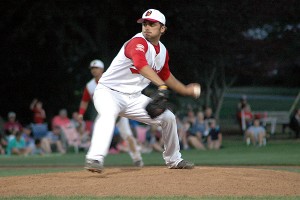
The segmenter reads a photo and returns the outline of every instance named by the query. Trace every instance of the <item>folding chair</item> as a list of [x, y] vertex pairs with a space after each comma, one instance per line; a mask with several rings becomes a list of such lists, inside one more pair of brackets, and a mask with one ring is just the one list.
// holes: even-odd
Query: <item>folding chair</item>
[[80, 140], [79, 135], [76, 129], [71, 124], [70, 126], [62, 127], [61, 127], [66, 140], [67, 146], [73, 146], [74, 148], [75, 153], [78, 153], [79, 151]]
[[46, 123], [41, 124], [31, 123], [31, 126], [30, 124], [32, 131], [32, 132], [34, 139], [40, 139], [46, 136], [48, 132], [48, 124]]

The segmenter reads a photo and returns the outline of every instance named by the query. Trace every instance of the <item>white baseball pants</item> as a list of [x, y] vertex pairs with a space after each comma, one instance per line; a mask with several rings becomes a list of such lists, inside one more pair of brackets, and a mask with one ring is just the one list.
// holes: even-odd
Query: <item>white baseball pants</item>
[[[120, 117], [121, 118], [117, 121], [116, 125], [118, 128], [121, 136], [123, 140], [125, 140], [128, 144], [129, 145], [127, 138], [130, 136], [133, 137], [133, 134], [131, 129], [130, 126], [128, 118]], [[132, 141], [136, 151], [134, 152], [133, 153], [129, 147], [129, 154], [132, 159], [134, 162], [137, 161], [142, 160], [141, 154], [139, 150], [137, 148], [137, 144], [135, 139], [134, 141]]]
[[98, 85], [94, 93], [93, 99], [95, 107], [99, 114], [95, 122], [91, 144], [90, 148], [86, 156], [87, 159], [92, 159], [104, 162], [104, 159], [108, 152], [110, 144], [112, 139], [116, 118], [120, 116], [128, 118], [147, 124], [161, 126], [162, 128], [162, 135], [164, 143], [164, 148], [163, 157], [167, 166], [172, 167], [176, 166], [182, 159], [181, 156], [175, 116], [171, 111], [167, 110], [161, 115], [155, 119], [151, 119], [144, 108], [150, 100], [150, 98], [140, 93], [132, 94], [126, 94], [112, 90], [102, 85]]

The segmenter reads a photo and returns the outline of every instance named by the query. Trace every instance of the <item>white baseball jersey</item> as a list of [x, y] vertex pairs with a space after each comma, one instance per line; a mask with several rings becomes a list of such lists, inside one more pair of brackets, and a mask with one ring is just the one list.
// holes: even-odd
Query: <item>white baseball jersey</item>
[[90, 93], [91, 99], [93, 96], [94, 92], [97, 85], [97, 83], [94, 78], [92, 79], [86, 84], [86, 88], [87, 88], [89, 95]]
[[[128, 42], [126, 42], [122, 47], [118, 54], [116, 56], [107, 70], [102, 76], [98, 82], [103, 85], [112, 89], [125, 93], [131, 94], [140, 92], [150, 84], [150, 80], [141, 75], [142, 74], [131, 72], [137, 70], [133, 65], [133, 61], [125, 56], [125, 47]], [[153, 70], [157, 73], [161, 71], [165, 63], [167, 50], [163, 44], [159, 42], [160, 47], [160, 51], [156, 56], [156, 51], [152, 44], [145, 39], [142, 33], [138, 33], [132, 38], [139, 37], [144, 38], [148, 45], [148, 49], [145, 55], [149, 66], [151, 66]]]

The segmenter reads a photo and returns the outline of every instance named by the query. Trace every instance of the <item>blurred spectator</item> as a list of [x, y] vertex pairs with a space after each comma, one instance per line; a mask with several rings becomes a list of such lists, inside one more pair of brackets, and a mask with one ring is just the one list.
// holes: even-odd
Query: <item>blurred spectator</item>
[[0, 115], [0, 136], [1, 134], [4, 135], [4, 123], [5, 123], [2, 117]]
[[8, 115], [8, 120], [9, 121], [5, 122], [4, 127], [5, 132], [8, 139], [8, 141], [9, 141], [14, 138], [15, 138], [17, 132], [18, 132], [22, 131], [22, 127], [23, 128], [21, 124], [16, 120], [16, 113], [14, 112], [9, 112]]
[[[192, 147], [198, 149], [205, 150], [205, 147], [203, 143], [202, 139], [204, 132], [201, 128], [200, 123], [197, 124], [197, 120], [192, 110], [189, 110], [188, 113], [187, 117], [185, 120], [184, 124], [186, 132], [188, 144]], [[201, 113], [200, 116], [201, 118]], [[204, 124], [204, 119], [203, 122]]]
[[266, 145], [266, 132], [265, 128], [261, 125], [261, 123], [259, 119], [254, 119], [253, 123], [246, 131], [246, 137], [247, 145], [250, 145], [251, 142], [255, 147], [258, 144], [260, 146]]
[[161, 131], [161, 127], [152, 125], [148, 131], [147, 131], [146, 135], [147, 147], [148, 147], [153, 150], [158, 152], [162, 152], [164, 151], [163, 146], [162, 135]]
[[53, 117], [52, 122], [52, 128], [59, 126], [57, 127], [66, 127], [70, 126], [71, 121], [70, 120], [68, 117], [68, 114], [66, 109], [61, 109], [59, 112], [59, 114]]
[[80, 117], [78, 112], [73, 112], [72, 116], [71, 123], [78, 133], [80, 142], [78, 143], [79, 147], [85, 150], [88, 150], [89, 147], [91, 142], [90, 131], [86, 129], [86, 124], [84, 120]]
[[44, 155], [45, 153], [45, 152], [42, 146], [42, 141], [40, 139], [36, 139], [34, 143], [35, 143], [34, 150], [33, 148], [32, 154], [35, 155]]
[[249, 103], [247, 101], [247, 97], [248, 96], [244, 95], [240, 98], [240, 100], [237, 105], [237, 113], [239, 113], [243, 108], [247, 107], [247, 109], [251, 111], [251, 107]]
[[3, 155], [5, 154], [5, 150], [7, 145], [7, 141], [5, 139], [4, 134], [0, 134], [0, 154]]
[[247, 96], [246, 95], [242, 95], [239, 102], [238, 102], [236, 110], [236, 114], [237, 120], [240, 126], [242, 134], [244, 134], [246, 130], [252, 123], [253, 118], [251, 110], [251, 107], [247, 100]]
[[[46, 153], [46, 149], [48, 148], [49, 144], [48, 138], [44, 137], [35, 139], [33, 137], [32, 129], [30, 125], [24, 127], [22, 132], [22, 136], [25, 142], [25, 146], [31, 149], [31, 154], [42, 154]], [[49, 151], [48, 153], [50, 153]]]
[[239, 121], [240, 127], [243, 134], [251, 124], [252, 126], [253, 119], [253, 115], [251, 111], [249, 106], [243, 105], [242, 106], [241, 111], [237, 113], [237, 117]]
[[35, 142], [32, 136], [32, 131], [30, 126], [26, 126], [23, 128], [22, 135], [22, 136], [25, 142], [25, 146], [33, 150], [35, 147]]
[[205, 122], [207, 125], [205, 126], [209, 126], [208, 125], [211, 120], [215, 120], [215, 118], [213, 114], [212, 108], [208, 106], [204, 109], [204, 118]]
[[295, 133], [295, 135], [297, 139], [299, 138], [300, 130], [300, 108], [299, 108], [297, 109], [293, 112], [293, 113], [291, 117], [289, 126]]
[[204, 108], [204, 120], [206, 129], [204, 135], [207, 136], [208, 134], [209, 128], [208, 130], [209, 125], [212, 120], [216, 120], [213, 114], [212, 108], [208, 106]]
[[7, 149], [6, 150], [8, 155], [12, 155], [10, 154], [17, 155], [24, 155], [26, 156], [31, 153], [32, 149], [28, 147], [26, 147], [26, 144], [24, 138], [22, 137], [22, 133], [19, 131], [18, 131], [15, 136], [15, 138], [11, 139], [8, 143]]
[[189, 145], [188, 144], [186, 131], [183, 123], [177, 114], [176, 116], [177, 129], [180, 145], [180, 149], [186, 150], [189, 149]]
[[66, 153], [66, 151], [63, 146], [62, 131], [60, 126], [54, 126], [51, 131], [48, 132], [46, 137], [47, 141], [47, 142], [44, 143], [43, 148], [44, 149], [46, 153], [58, 152], [62, 154]]
[[220, 148], [222, 144], [222, 132], [221, 134], [220, 129], [217, 125], [216, 122], [216, 120], [211, 120], [209, 123], [209, 134], [207, 140], [207, 144], [209, 149], [220, 149]]
[[[204, 135], [209, 135], [209, 132], [211, 128], [211, 124], [214, 124], [215, 128], [220, 131], [220, 126], [219, 126], [217, 121], [216, 118], [215, 118], [211, 107], [206, 107], [204, 111], [204, 116], [205, 126], [207, 127]], [[222, 144], [222, 134], [219, 134], [218, 138], [220, 146], [220, 148], [223, 147]]]
[[185, 116], [183, 120], [184, 122], [185, 124], [186, 122], [190, 124], [194, 124], [196, 120], [196, 118], [193, 110], [191, 109], [189, 109], [187, 113], [186, 118]]
[[86, 124], [85, 122], [79, 114], [79, 113], [75, 111], [75, 112], [72, 113], [72, 117], [70, 121], [73, 126], [74, 126], [78, 133], [83, 134], [86, 130]]
[[43, 108], [43, 103], [37, 99], [33, 99], [33, 100], [30, 105], [30, 109], [32, 110], [33, 114], [33, 122], [39, 124], [44, 123], [44, 122], [46, 118], [46, 114], [44, 109]]
[[202, 137], [206, 137], [208, 134], [208, 127], [206, 123], [205, 124], [204, 113], [202, 111], [198, 111], [197, 114], [195, 124], [196, 130], [202, 133]]

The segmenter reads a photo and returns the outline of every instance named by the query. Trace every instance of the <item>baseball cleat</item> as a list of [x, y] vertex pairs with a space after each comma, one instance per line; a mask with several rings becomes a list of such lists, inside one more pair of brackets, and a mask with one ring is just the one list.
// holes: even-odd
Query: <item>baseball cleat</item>
[[194, 167], [194, 163], [192, 163], [188, 161], [183, 160], [181, 161], [177, 164], [177, 166], [170, 168], [173, 169], [193, 169]]
[[84, 168], [89, 171], [93, 172], [100, 173], [102, 172], [104, 167], [103, 168], [103, 163], [97, 160], [86, 159], [85, 166]]
[[143, 167], [144, 165], [143, 161], [141, 160], [136, 161], [134, 162], [134, 166], [139, 167]]

